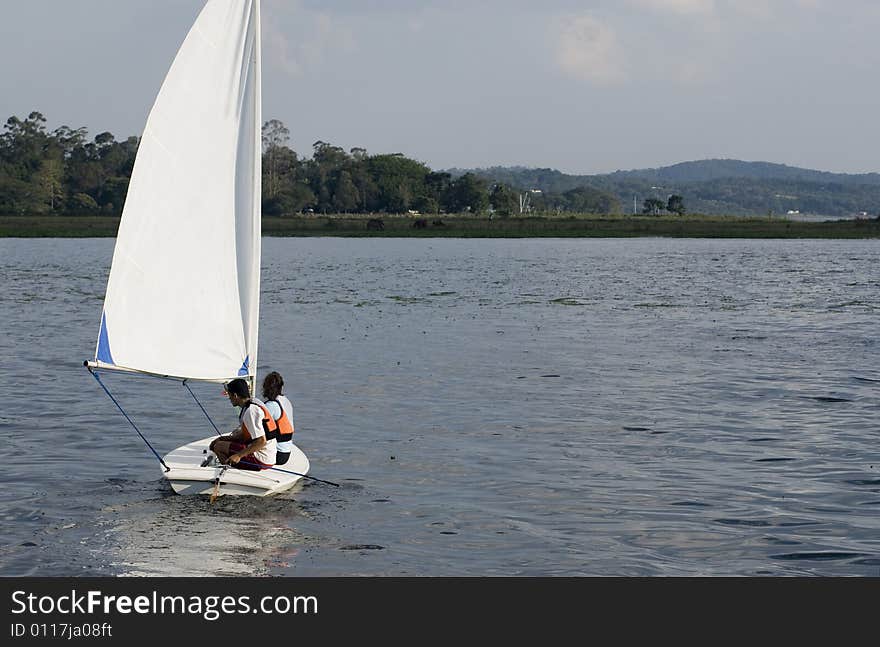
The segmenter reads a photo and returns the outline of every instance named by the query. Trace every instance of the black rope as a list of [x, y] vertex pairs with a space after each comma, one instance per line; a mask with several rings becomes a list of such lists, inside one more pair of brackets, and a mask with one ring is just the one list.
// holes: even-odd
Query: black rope
[[310, 479], [315, 481], [332, 485], [336, 487], [340, 487], [339, 484], [309, 476], [305, 474], [289, 470], [282, 469], [277, 467], [271, 467], [265, 468], [260, 464], [247, 461], [239, 460], [239, 463], [259, 467], [263, 469], [269, 469], [281, 472], [295, 475]]
[[182, 384], [189, 392], [199, 407], [205, 415], [218, 435], [219, 436], [223, 435], [222, 434], [208, 413], [202, 405], [194, 393], [187, 384], [187, 380], [183, 380]]
[[167, 472], [171, 470], [149, 442], [139, 430], [135, 424], [107, 388], [101, 380], [99, 376], [91, 367], [87, 367], [89, 371], [120, 411], [153, 453]]

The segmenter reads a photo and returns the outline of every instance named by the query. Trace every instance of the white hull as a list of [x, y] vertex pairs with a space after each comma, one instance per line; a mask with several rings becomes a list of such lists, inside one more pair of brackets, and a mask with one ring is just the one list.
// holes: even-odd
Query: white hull
[[246, 470], [229, 467], [224, 470], [223, 466], [200, 467], [207, 455], [206, 451], [210, 443], [217, 436], [212, 436], [182, 446], [168, 453], [163, 459], [170, 471], [165, 472], [163, 467], [163, 475], [170, 483], [176, 493], [185, 495], [196, 494], [214, 495], [216, 480], [220, 479], [217, 496], [228, 495], [268, 496], [288, 490], [308, 473], [309, 461], [303, 452], [295, 445], [287, 463], [276, 468], [257, 471]]

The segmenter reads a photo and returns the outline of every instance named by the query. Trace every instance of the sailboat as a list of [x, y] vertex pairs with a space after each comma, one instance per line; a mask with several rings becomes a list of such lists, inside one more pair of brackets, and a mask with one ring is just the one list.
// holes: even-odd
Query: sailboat
[[[147, 120], [135, 162], [115, 244], [94, 357], [85, 364], [110, 395], [100, 378], [101, 371], [120, 371], [188, 382], [224, 383], [239, 377], [247, 380], [254, 396], [257, 365], [261, 247], [261, 69], [259, 0], [208, 0], [178, 51]], [[115, 403], [160, 460], [164, 476], [179, 494], [231, 494], [266, 496], [287, 490], [308, 473], [309, 461], [295, 445], [287, 463], [272, 469], [250, 471], [219, 465], [202, 467], [212, 436], [188, 443], [160, 457], [115, 399]]]

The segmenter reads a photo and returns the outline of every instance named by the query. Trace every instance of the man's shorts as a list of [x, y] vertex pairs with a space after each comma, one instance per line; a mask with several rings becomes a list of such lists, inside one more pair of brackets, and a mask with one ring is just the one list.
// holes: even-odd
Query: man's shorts
[[[247, 454], [240, 459], [233, 467], [239, 469], [254, 471], [259, 471], [273, 467], [273, 465], [263, 463], [252, 454]], [[247, 445], [243, 443], [233, 442], [230, 445], [230, 454], [237, 453], [247, 448]]]

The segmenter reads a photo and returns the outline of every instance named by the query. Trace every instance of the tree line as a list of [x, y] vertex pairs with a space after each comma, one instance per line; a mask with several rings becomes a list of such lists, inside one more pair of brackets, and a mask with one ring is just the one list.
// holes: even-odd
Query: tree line
[[491, 206], [498, 208], [503, 205], [492, 202], [489, 183], [471, 173], [454, 178], [450, 173], [433, 171], [427, 165], [398, 153], [370, 155], [364, 148], [354, 148], [347, 152], [342, 148], [323, 141], [313, 143], [311, 158], [301, 158], [289, 145], [289, 130], [279, 120], [272, 120], [263, 125], [263, 214], [281, 216], [302, 212], [333, 213], [401, 213], [416, 211], [427, 213], [484, 212]]
[[[494, 214], [500, 216], [569, 212], [608, 213], [619, 212], [619, 203], [613, 195], [587, 187], [577, 187], [558, 193], [525, 190], [469, 172], [461, 173], [434, 171], [425, 164], [399, 153], [370, 155], [364, 148], [345, 149], [320, 140], [313, 144], [310, 158], [302, 157], [289, 146], [290, 132], [280, 120], [270, 120], [262, 126], [262, 207], [264, 215], [283, 216], [301, 213], [405, 213], [415, 211], [427, 214], [452, 213]], [[123, 206], [139, 143], [137, 136], [118, 141], [111, 132], [103, 132], [90, 139], [86, 129], [63, 126], [49, 132], [44, 115], [35, 111], [24, 119], [10, 116], [0, 137], [0, 213], [77, 215], [82, 214], [120, 215]]]
[[289, 131], [280, 120], [272, 120], [263, 125], [263, 214], [280, 216], [305, 211], [325, 213], [402, 213], [413, 211], [429, 214], [470, 212], [475, 214], [490, 213], [506, 216], [565, 211], [574, 212], [611, 213], [619, 208], [615, 197], [586, 187], [581, 187], [557, 194], [527, 191], [503, 182], [492, 181], [474, 172], [458, 173], [432, 170], [425, 164], [398, 153], [371, 155], [363, 148], [352, 148], [349, 152], [324, 141], [314, 142], [311, 158], [303, 159], [289, 147]]
[[8, 214], [63, 214], [96, 213], [119, 214], [124, 201], [138, 145], [138, 138], [131, 137], [119, 143], [109, 131], [99, 134], [90, 142], [85, 128], [72, 129], [66, 126], [47, 132], [45, 116], [38, 112], [32, 112], [24, 119], [13, 116], [8, 119], [0, 139], [0, 212]]

